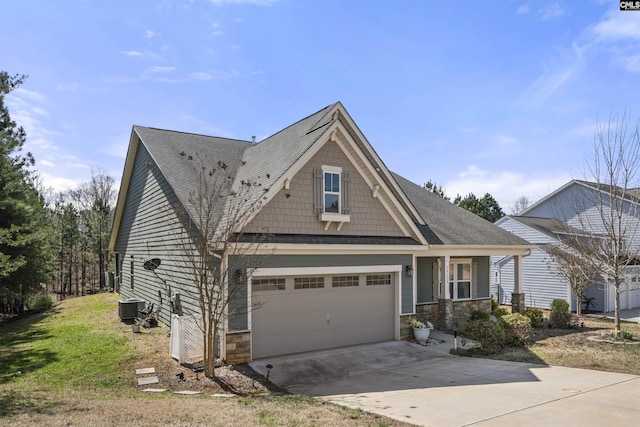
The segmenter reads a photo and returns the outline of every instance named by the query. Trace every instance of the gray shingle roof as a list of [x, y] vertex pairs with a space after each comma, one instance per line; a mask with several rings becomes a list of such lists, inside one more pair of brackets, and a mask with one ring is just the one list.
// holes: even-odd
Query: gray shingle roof
[[[240, 165], [244, 151], [252, 146], [252, 142], [207, 136], [138, 126], [134, 126], [134, 130], [138, 135], [185, 209], [190, 210], [189, 196], [195, 187], [194, 183], [198, 182], [198, 174], [195, 169], [198, 165], [197, 161], [192, 161], [180, 154], [184, 152], [188, 155], [199, 155], [214, 162], [221, 160], [228, 166], [228, 175], [235, 176]], [[223, 205], [219, 204], [214, 215], [216, 220], [220, 218], [222, 214]], [[190, 212], [192, 219], [198, 218], [194, 212]]]
[[[186, 207], [189, 194], [193, 189], [198, 177], [193, 164], [179, 153], [198, 154], [214, 161], [222, 160], [227, 164], [229, 176], [234, 177], [233, 190], [239, 189], [241, 181], [260, 179], [262, 186], [251, 189], [252, 195], [248, 197], [247, 204], [259, 197], [274, 183], [278, 181], [306, 151], [310, 149], [334, 120], [328, 114], [337, 103], [328, 106], [256, 144], [249, 141], [221, 138], [136, 126], [135, 130], [180, 200]], [[396, 174], [391, 174], [427, 225], [420, 225], [416, 217], [416, 225], [430, 244], [506, 246], [517, 245], [528, 245], [526, 241], [459, 207]], [[351, 236], [352, 243], [367, 243], [367, 239]], [[403, 237], [397, 244], [410, 244]], [[292, 238], [284, 239], [293, 242]], [[336, 244], [335, 238], [330, 240]]]
[[476, 215], [411, 182], [397, 174], [393, 173], [394, 177], [425, 222], [427, 226], [420, 226], [421, 231], [430, 244], [461, 245], [485, 245], [496, 246], [529, 245], [528, 242]]
[[577, 228], [572, 227], [561, 221], [556, 219], [532, 217], [520, 216], [511, 216], [510, 218], [517, 221], [542, 233], [555, 239], [557, 239], [559, 234], [573, 233], [582, 234], [585, 232]]

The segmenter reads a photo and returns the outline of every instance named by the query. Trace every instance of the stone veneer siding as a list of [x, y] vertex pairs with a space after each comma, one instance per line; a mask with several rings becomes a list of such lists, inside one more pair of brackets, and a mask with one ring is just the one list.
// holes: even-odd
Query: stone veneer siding
[[[479, 310], [491, 312], [491, 298], [478, 299], [461, 301], [445, 300], [440, 300], [444, 304], [436, 303], [426, 303], [416, 305], [416, 315], [401, 316], [400, 333], [400, 338], [404, 340], [409, 340], [413, 339], [412, 329], [410, 325], [411, 320], [415, 318], [421, 321], [429, 321], [433, 323], [435, 328], [441, 330], [454, 330], [467, 321], [472, 311]], [[449, 318], [444, 318], [449, 315]]]
[[251, 333], [248, 331], [243, 331], [241, 332], [231, 332], [226, 334], [226, 363], [231, 364], [249, 363], [251, 360]]
[[480, 299], [460, 301], [453, 301], [453, 324], [454, 328], [459, 327], [463, 323], [467, 321], [472, 311], [479, 310], [491, 313], [491, 298], [486, 298], [484, 299]]

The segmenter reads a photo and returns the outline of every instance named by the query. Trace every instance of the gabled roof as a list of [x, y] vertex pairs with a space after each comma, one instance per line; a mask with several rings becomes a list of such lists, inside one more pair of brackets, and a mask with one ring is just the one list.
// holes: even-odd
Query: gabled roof
[[[530, 246], [527, 242], [477, 216], [390, 172], [348, 114], [340, 102], [336, 102], [297, 122], [258, 143], [226, 138], [222, 138], [137, 126], [133, 128], [115, 213], [109, 248], [114, 248], [137, 152], [140, 144], [145, 147], [182, 204], [189, 210], [188, 198], [198, 177], [194, 164], [179, 153], [197, 154], [213, 161], [222, 159], [226, 163], [229, 176], [234, 178], [229, 190], [237, 190], [243, 181], [260, 179], [261, 187], [252, 187], [246, 201], [247, 206], [259, 198], [264, 197], [266, 201], [275, 195], [288, 179], [292, 177], [320, 147], [319, 140], [326, 141], [340, 133], [350, 142], [346, 145], [351, 151], [349, 155], [366, 165], [361, 171], [367, 173], [372, 185], [382, 187], [390, 196], [388, 208], [395, 212], [395, 220], [402, 224], [407, 233], [405, 237], [414, 239], [422, 244], [477, 246]], [[223, 206], [215, 214], [217, 220], [222, 218]], [[197, 217], [190, 212], [192, 219]]]
[[407, 195], [426, 223], [421, 229], [429, 244], [458, 245], [473, 246], [477, 245], [490, 246], [530, 246], [530, 243], [521, 238], [466, 210], [455, 205], [430, 191], [411, 182], [397, 174], [392, 174], [402, 189]]
[[580, 235], [584, 234], [584, 231], [569, 225], [557, 219], [543, 218], [519, 216], [510, 216], [508, 217], [544, 234], [557, 240], [559, 235], [573, 234]]
[[[559, 188], [540, 199], [519, 213], [519, 216], [524, 216], [533, 210], [537, 208], [572, 186], [577, 185], [581, 186], [590, 190], [597, 190], [601, 189], [608, 193], [607, 186], [606, 184], [600, 184], [584, 180], [579, 180], [575, 179], [568, 182]], [[620, 197], [622, 197], [626, 200], [633, 203], [640, 203], [640, 188], [633, 188], [623, 189], [619, 187], [614, 187], [618, 190], [614, 192]]]

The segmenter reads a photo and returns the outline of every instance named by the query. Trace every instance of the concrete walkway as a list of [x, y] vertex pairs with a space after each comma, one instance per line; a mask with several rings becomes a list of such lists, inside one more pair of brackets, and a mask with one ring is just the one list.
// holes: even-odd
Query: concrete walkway
[[[631, 322], [640, 323], [640, 308], [630, 309], [620, 310], [620, 316], [621, 320]], [[615, 312], [604, 312], [606, 313], [595, 314], [596, 316], [601, 315], [608, 318], [613, 319], [615, 318]]]
[[471, 425], [494, 426], [514, 425], [523, 426], [566, 426], [573, 425], [594, 426], [598, 425], [637, 426], [640, 418], [640, 376], [454, 356], [448, 353], [454, 342], [452, 336], [433, 331], [433, 337], [445, 341], [436, 345], [424, 346], [402, 341], [396, 341], [256, 360], [251, 365], [255, 370], [267, 376], [266, 364], [271, 364], [270, 380], [293, 393], [312, 396], [346, 406], [361, 409], [417, 425], [434, 426], [464, 426]]

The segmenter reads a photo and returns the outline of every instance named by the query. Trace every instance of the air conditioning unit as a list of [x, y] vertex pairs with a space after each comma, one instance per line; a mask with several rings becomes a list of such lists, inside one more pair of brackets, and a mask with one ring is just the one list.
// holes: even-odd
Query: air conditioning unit
[[139, 298], [131, 298], [127, 299], [118, 301], [118, 310], [119, 316], [121, 320], [128, 320], [136, 318], [139, 310], [144, 310], [146, 304], [144, 300]]

